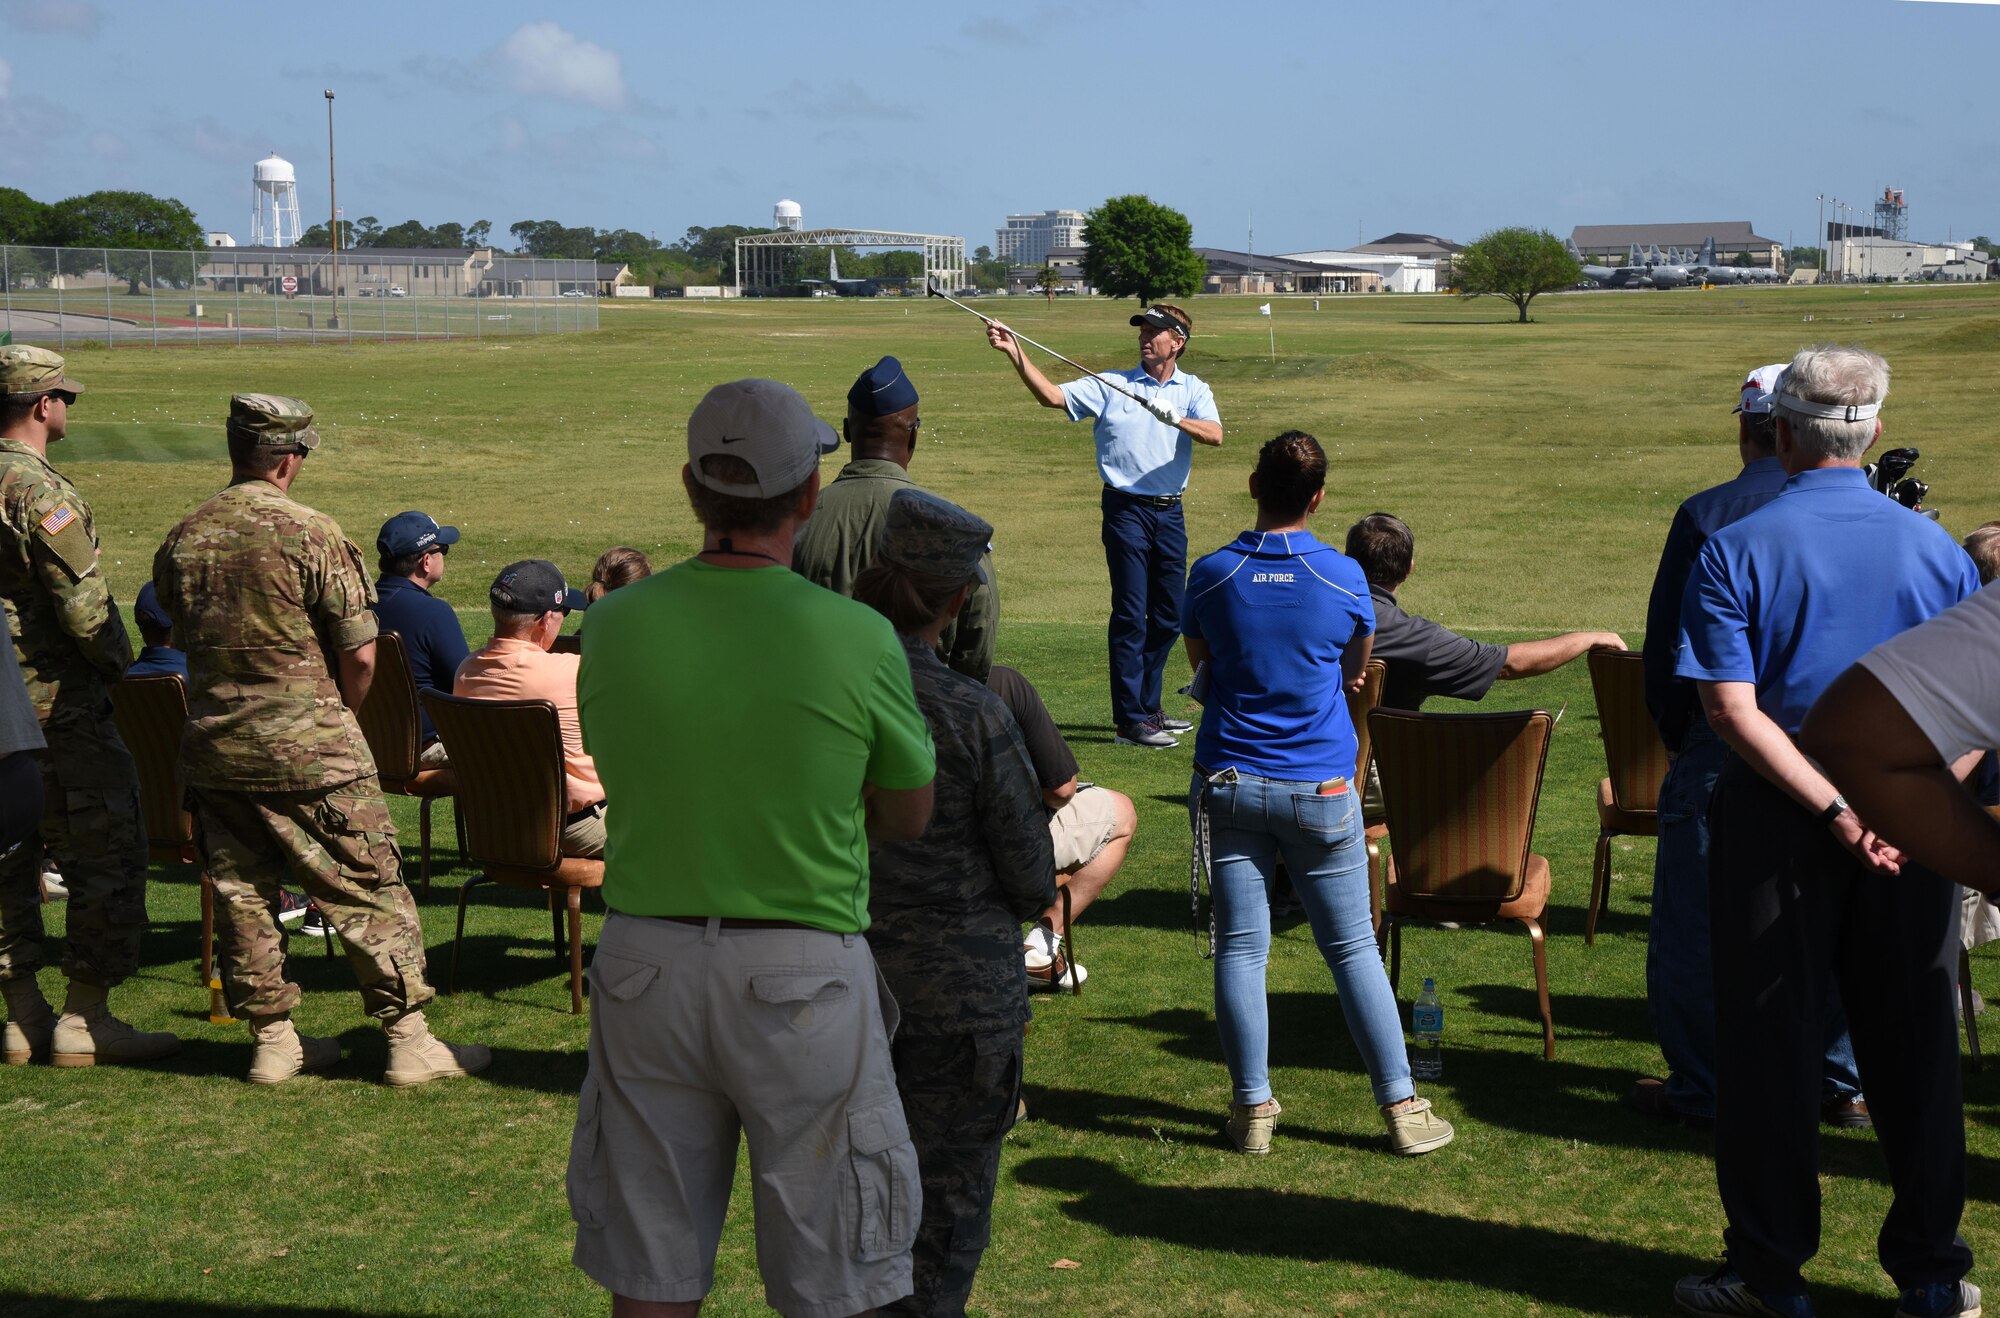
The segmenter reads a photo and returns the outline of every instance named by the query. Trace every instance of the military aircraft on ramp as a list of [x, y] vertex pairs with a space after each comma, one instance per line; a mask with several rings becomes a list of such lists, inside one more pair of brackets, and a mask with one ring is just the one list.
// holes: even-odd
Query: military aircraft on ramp
[[1612, 266], [1594, 265], [1586, 261], [1572, 239], [1565, 239], [1565, 246], [1571, 256], [1579, 262], [1585, 281], [1599, 288], [1625, 289], [1653, 287], [1653, 282], [1646, 270], [1636, 263], [1625, 266]]
[[1688, 267], [1690, 275], [1700, 281], [1716, 285], [1767, 284], [1783, 282], [1784, 277], [1775, 270], [1767, 267], [1740, 267], [1721, 264], [1716, 260], [1715, 242], [1711, 236]]

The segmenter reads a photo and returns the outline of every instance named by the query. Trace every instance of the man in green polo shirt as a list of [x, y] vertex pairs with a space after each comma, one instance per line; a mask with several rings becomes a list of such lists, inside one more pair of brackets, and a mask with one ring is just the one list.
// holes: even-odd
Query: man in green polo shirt
[[744, 380], [714, 388], [691, 415], [683, 481], [706, 536], [697, 556], [601, 599], [589, 613], [577, 694], [583, 735], [610, 802], [604, 898], [610, 910], [593, 964], [591, 1042], [568, 1178], [579, 1268], [626, 1300], [692, 1307], [708, 1292], [741, 1135], [749, 1140], [760, 1255], [768, 1303], [783, 1314], [866, 1312], [908, 1294], [920, 1191], [915, 1157], [895, 1083], [887, 1037], [897, 1009], [882, 987], [868, 948], [868, 838], [915, 839], [930, 815], [935, 756], [901, 644], [886, 619], [791, 572], [794, 538], [819, 498], [818, 460], [839, 441], [796, 392], [772, 381]]
[[[891, 498], [900, 490], [920, 488], [908, 473], [921, 423], [918, 393], [897, 358], [885, 356], [858, 377], [850, 389], [843, 429], [853, 457], [825, 488], [814, 515], [797, 537], [792, 563], [798, 573], [839, 594], [851, 597], [855, 578], [870, 565]], [[983, 683], [992, 667], [1000, 612], [990, 546], [980, 559], [980, 578], [959, 616], [949, 624], [939, 644], [940, 657], [954, 670]]]

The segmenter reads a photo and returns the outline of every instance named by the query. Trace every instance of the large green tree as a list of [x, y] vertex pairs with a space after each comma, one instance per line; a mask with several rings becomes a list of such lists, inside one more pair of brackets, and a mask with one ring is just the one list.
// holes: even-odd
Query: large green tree
[[0, 187], [0, 245], [35, 245], [49, 241], [47, 235], [51, 207], [12, 187]]
[[1516, 304], [1520, 323], [1528, 323], [1528, 306], [1537, 295], [1574, 286], [1582, 277], [1581, 266], [1555, 235], [1544, 229], [1509, 227], [1489, 232], [1453, 256], [1454, 280], [1461, 296], [1468, 299], [1493, 294]]
[[1137, 296], [1142, 306], [1163, 297], [1197, 293], [1206, 274], [1205, 263], [1192, 249], [1192, 225], [1182, 213], [1137, 194], [1111, 198], [1088, 214], [1083, 236], [1086, 248], [1081, 267], [1088, 282], [1100, 292], [1116, 297]]
[[48, 240], [59, 246], [115, 249], [110, 258], [110, 272], [128, 282], [128, 292], [137, 296], [153, 265], [144, 250], [191, 250], [203, 246], [203, 232], [192, 211], [177, 199], [156, 197], [142, 192], [109, 190], [68, 198], [49, 208]]

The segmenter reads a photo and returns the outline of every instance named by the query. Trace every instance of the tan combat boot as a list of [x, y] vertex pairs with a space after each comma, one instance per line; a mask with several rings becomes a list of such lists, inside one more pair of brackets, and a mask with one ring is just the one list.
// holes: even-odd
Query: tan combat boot
[[389, 1046], [384, 1082], [391, 1087], [407, 1087], [442, 1078], [472, 1075], [485, 1070], [491, 1063], [491, 1050], [483, 1045], [453, 1045], [438, 1039], [429, 1032], [422, 1010], [413, 1010], [385, 1025]]
[[53, 1033], [51, 1060], [56, 1067], [86, 1067], [100, 1063], [133, 1063], [157, 1060], [178, 1052], [182, 1041], [174, 1034], [141, 1032], [111, 1014], [106, 1003], [107, 990], [102, 986], [71, 980], [63, 1011]]
[[250, 1024], [255, 1046], [247, 1079], [254, 1084], [276, 1084], [290, 1079], [305, 1071], [324, 1070], [336, 1064], [341, 1058], [341, 1048], [337, 1039], [300, 1036], [286, 1014], [251, 1017]]
[[50, 1005], [42, 995], [34, 976], [30, 975], [0, 982], [0, 994], [4, 994], [7, 1018], [0, 1044], [0, 1061], [7, 1065], [25, 1065], [36, 1055], [46, 1056], [49, 1052], [57, 1019]]

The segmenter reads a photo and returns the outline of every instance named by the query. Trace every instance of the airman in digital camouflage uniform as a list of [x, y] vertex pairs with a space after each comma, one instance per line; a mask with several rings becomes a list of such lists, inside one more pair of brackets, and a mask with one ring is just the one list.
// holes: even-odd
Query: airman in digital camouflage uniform
[[1054, 857], [1040, 789], [1021, 734], [1006, 705], [984, 685], [947, 668], [934, 651], [937, 638], [975, 584], [992, 528], [981, 519], [925, 491], [901, 490], [891, 499], [872, 566], [857, 579], [854, 597], [888, 615], [906, 645], [918, 705], [929, 723], [937, 755], [934, 812], [921, 838], [872, 849], [869, 944], [902, 1012], [892, 1051], [899, 1089], [918, 1156], [924, 1204], [913, 1256], [913, 1293], [883, 1313], [962, 1316], [988, 1236], [1002, 1139], [1016, 1119], [1029, 1004], [1019, 928], [1056, 898]]
[[47, 459], [48, 446], [66, 433], [68, 410], [84, 386], [66, 375], [62, 356], [24, 345], [0, 348], [0, 590], [8, 631], [48, 746], [37, 753], [45, 794], [41, 838], [60, 860], [70, 892], [62, 968], [70, 983], [63, 1013], [58, 1021], [36, 984], [44, 934], [40, 908], [40, 851], [31, 841], [0, 858], [0, 987], [7, 1005], [3, 1061], [18, 1065], [45, 1053], [59, 1067], [152, 1060], [176, 1052], [180, 1041], [169, 1033], [140, 1033], [108, 1012], [105, 993], [137, 970], [148, 856], [140, 813], [136, 768], [113, 723], [108, 689], [132, 661], [129, 638], [98, 564], [98, 542], [88, 504]]
[[430, 1036], [421, 1008], [430, 998], [418, 912], [402, 880], [391, 820], [355, 713], [373, 676], [376, 624], [361, 554], [333, 519], [290, 499], [288, 490], [320, 438], [306, 403], [274, 394], [233, 396], [227, 430], [233, 481], [172, 529], [153, 561], [154, 581], [188, 657], [189, 718], [179, 762], [199, 846], [215, 889], [224, 980], [231, 1007], [248, 1018], [256, 1043], [248, 1079], [270, 1084], [334, 1064], [341, 1054], [337, 1040], [300, 1037], [289, 1019], [301, 990], [284, 977], [285, 940], [277, 918], [279, 883], [293, 874], [341, 936], [368, 1014], [384, 1022], [390, 1043], [386, 1082], [398, 1086], [480, 1071], [491, 1061], [486, 1047], [449, 1045]]

